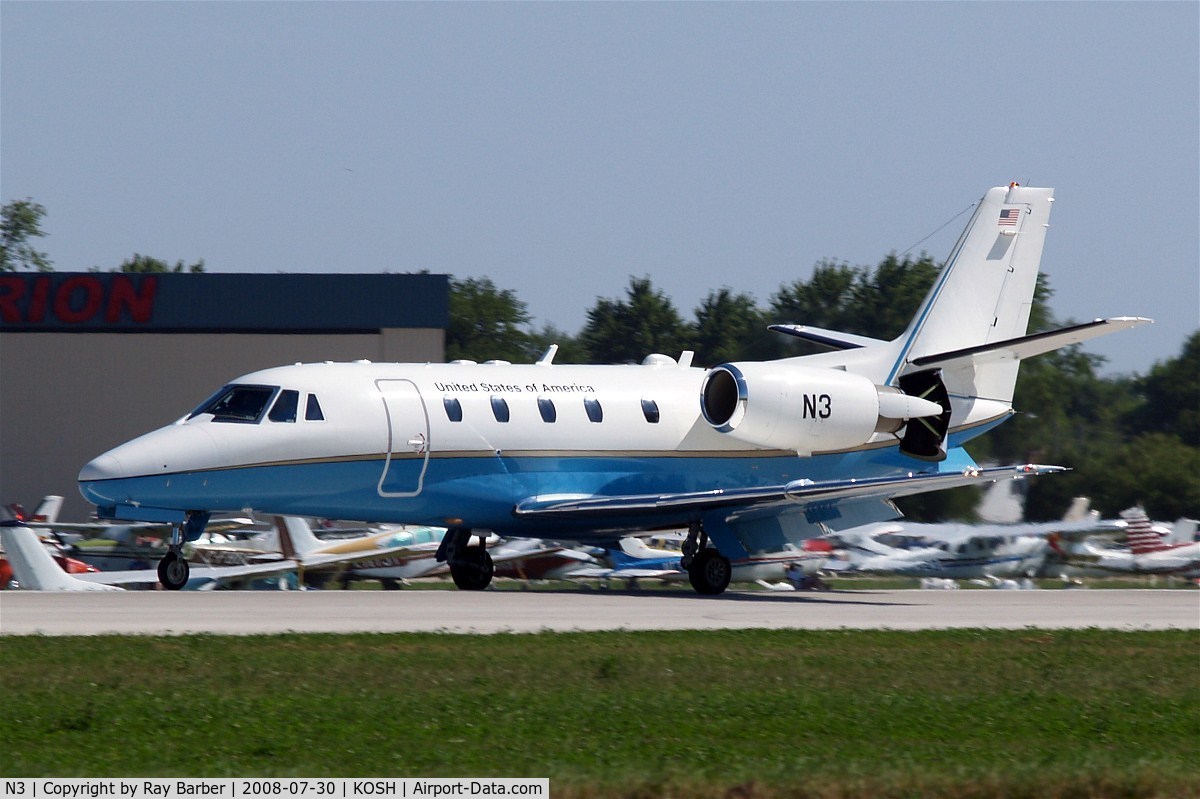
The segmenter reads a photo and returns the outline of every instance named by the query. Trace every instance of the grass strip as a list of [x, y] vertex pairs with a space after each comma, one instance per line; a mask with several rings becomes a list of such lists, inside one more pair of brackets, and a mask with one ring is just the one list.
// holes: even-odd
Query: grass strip
[[1200, 632], [1030, 631], [746, 631], [622, 632], [479, 636], [424, 634], [136, 637], [6, 637], [0, 640], [0, 776], [58, 776], [549, 777], [555, 797], [1008, 797], [1200, 796]]

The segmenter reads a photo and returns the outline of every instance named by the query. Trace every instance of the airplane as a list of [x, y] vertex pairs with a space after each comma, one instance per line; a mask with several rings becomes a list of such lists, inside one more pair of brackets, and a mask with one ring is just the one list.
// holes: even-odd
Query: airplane
[[[0, 541], [12, 566], [15, 578], [22, 589], [42, 591], [107, 591], [126, 590], [121, 586], [144, 585], [154, 582], [154, 572], [148, 570], [100, 571], [93, 570], [85, 573], [69, 573], [61, 568], [39, 538], [35, 530], [17, 521], [0, 521]], [[240, 583], [295, 572], [297, 563], [281, 560], [267, 564], [221, 567], [204, 567], [192, 569], [188, 580], [183, 587], [207, 590], [234, 582]]]
[[28, 522], [56, 522], [64, 501], [63, 496], [55, 495], [46, 495], [39, 503], [32, 514], [26, 515], [22, 506], [18, 503], [12, 503], [7, 506], [10, 514], [17, 520]]
[[[637, 579], [658, 579], [664, 582], [690, 579], [688, 572], [681, 566], [682, 546], [686, 541], [685, 536], [673, 532], [652, 536], [651, 540], [663, 545], [651, 548], [641, 537], [631, 536], [620, 539], [619, 546], [607, 552], [611, 567], [590, 567], [577, 569], [568, 575], [569, 579], [627, 580], [631, 586]], [[815, 575], [829, 558], [830, 553], [827, 549], [812, 547], [816, 539], [809, 539], [801, 549], [789, 544], [783, 550], [771, 553], [757, 553], [748, 557], [731, 561], [731, 583], [754, 582], [766, 585], [768, 580], [778, 580], [788, 577], [797, 581]]]
[[1051, 545], [1044, 536], [1024, 535], [989, 535], [983, 532], [954, 541], [934, 540], [924, 546], [902, 548], [890, 546], [873, 537], [869, 529], [859, 531], [846, 531], [835, 535], [842, 545], [834, 550], [838, 556], [825, 564], [827, 570], [837, 573], [883, 574], [926, 578], [981, 579], [1034, 575], [1041, 569]]
[[495, 568], [485, 547], [472, 543], [481, 529], [504, 537], [566, 539], [603, 546], [634, 532], [687, 527], [682, 562], [697, 593], [720, 595], [732, 578], [732, 562], [826, 533], [899, 517], [893, 497], [1061, 471], [1062, 467], [1030, 464], [981, 468], [962, 446], [1011, 417], [1013, 392], [1020, 360], [1151, 321], [1132, 317], [1108, 318], [1027, 335], [1027, 326], [1054, 190], [1013, 185], [987, 190], [907, 330], [890, 342], [799, 325], [772, 326], [788, 334], [823, 344], [831, 351], [764, 362], [739, 361], [698, 369], [687, 351], [678, 359], [653, 353], [639, 365], [554, 365], [555, 344], [534, 364], [458, 361], [446, 364], [310, 363], [265, 369], [236, 378], [175, 422], [112, 449], [81, 467], [78, 487], [102, 518], [171, 523], [176, 531], [158, 570], [165, 587], [182, 587], [189, 572], [181, 547], [202, 533], [212, 513], [250, 509], [273, 514], [344, 518], [447, 527], [436, 558], [446, 562], [459, 587], [477, 591], [489, 586]]
[[[18, 503], [11, 503], [6, 507], [8, 514], [4, 517], [31, 524], [56, 522], [65, 498], [57, 495], [46, 495], [32, 513], [27, 516], [22, 506]], [[53, 549], [50, 554], [54, 561], [65, 571], [72, 574], [98, 571], [96, 567], [81, 560], [67, 556], [57, 549]], [[14, 570], [0, 547], [0, 590], [8, 589], [14, 577]], [[44, 546], [50, 546], [49, 542], [44, 542]]]
[[[36, 515], [25, 523], [32, 528], [49, 531], [62, 546], [65, 551], [78, 560], [103, 571], [130, 570], [146, 570], [168, 550], [165, 540], [172, 535], [171, 525], [144, 522], [129, 524], [119, 524], [101, 521], [71, 523], [54, 520], [37, 520]], [[254, 523], [252, 519], [245, 518], [212, 519], [206, 530], [206, 534], [213, 535], [244, 529]]]
[[596, 556], [590, 552], [537, 539], [506, 539], [489, 551], [495, 565], [494, 576], [523, 580], [556, 580], [571, 579], [575, 572], [598, 564]]
[[1098, 535], [1112, 535], [1122, 529], [1121, 522], [1101, 519], [1099, 513], [1090, 509], [1087, 498], [1077, 496], [1060, 521], [1028, 523], [992, 524], [894, 522], [868, 525], [832, 536], [837, 557], [827, 565], [828, 570], [843, 573], [861, 572], [931, 578], [995, 580], [1004, 577], [1027, 577], [1044, 574], [1046, 563], [1053, 553], [1057, 541], [1079, 541]]
[[1190, 578], [1200, 577], [1200, 541], [1194, 540], [1197, 524], [1195, 520], [1179, 519], [1169, 535], [1156, 531], [1142, 507], [1136, 506], [1122, 511], [1119, 515], [1124, 523], [1128, 550], [1098, 546], [1092, 541], [1070, 544], [1052, 538], [1051, 545], [1056, 556], [1055, 573], [1061, 576], [1111, 576], [1115, 574], [1172, 575]]
[[[389, 525], [369, 533], [333, 540], [323, 540], [317, 537], [307, 519], [292, 516], [284, 517], [276, 516], [272, 528], [262, 536], [248, 541], [199, 545], [193, 547], [192, 562], [233, 564], [269, 562], [282, 559], [296, 564], [301, 583], [307, 584], [306, 577], [337, 575], [344, 584], [355, 578], [379, 579], [387, 587], [394, 587], [397, 581], [444, 574], [447, 568], [434, 557], [446, 530], [438, 527]], [[496, 566], [519, 563], [547, 549], [539, 544], [537, 550], [526, 546], [495, 549], [500, 540], [497, 535], [482, 536], [479, 545], [487, 548]]]

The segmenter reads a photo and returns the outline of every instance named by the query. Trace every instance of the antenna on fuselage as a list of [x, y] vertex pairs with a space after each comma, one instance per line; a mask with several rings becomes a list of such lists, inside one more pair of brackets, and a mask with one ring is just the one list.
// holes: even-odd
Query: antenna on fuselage
[[536, 365], [551, 365], [554, 358], [560, 346], [556, 344], [551, 344], [537, 362], [536, 360]]

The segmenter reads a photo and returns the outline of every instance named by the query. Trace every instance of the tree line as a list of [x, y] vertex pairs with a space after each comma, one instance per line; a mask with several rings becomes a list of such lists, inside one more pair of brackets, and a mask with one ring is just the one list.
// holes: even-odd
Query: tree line
[[[889, 254], [873, 267], [828, 261], [818, 263], [810, 276], [782, 284], [763, 307], [752, 296], [728, 288], [712, 289], [687, 319], [648, 276], [632, 277], [622, 297], [597, 299], [576, 335], [547, 325], [535, 330], [526, 305], [512, 290], [498, 288], [490, 278], [450, 278], [450, 317], [445, 342], [447, 359], [533, 361], [551, 344], [559, 345], [555, 363], [637, 363], [654, 351], [677, 357], [684, 350], [694, 351], [694, 364], [706, 367], [729, 361], [770, 359], [816, 352], [819, 346], [766, 330], [772, 323], [798, 323], [888, 340], [902, 333], [941, 268], [930, 257]], [[1105, 360], [1075, 345], [1023, 362], [1014, 400], [1017, 416], [969, 445], [971, 453], [981, 462], [1010, 463], [1033, 462], [1068, 465], [1073, 471], [1027, 482], [1025, 512], [1030, 521], [1059, 518], [1074, 496], [1087, 496], [1106, 517], [1139, 502], [1154, 519], [1200, 516], [1200, 333], [1198, 329], [1184, 343], [1180, 355], [1153, 365], [1145, 375], [1102, 376], [1098, 371]], [[31, 245], [46, 209], [28, 199], [3, 205], [0, 223], [0, 272], [21, 269], [53, 271], [53, 263]], [[902, 504], [906, 514], [916, 519], [970, 518], [979, 496], [975, 488], [908, 497]], [[1031, 334], [1069, 324], [1055, 318], [1048, 304], [1053, 292], [1043, 274], [1038, 280], [1029, 327]], [[136, 253], [112, 271], [141, 272], [202, 272], [205, 264], [174, 264]]]

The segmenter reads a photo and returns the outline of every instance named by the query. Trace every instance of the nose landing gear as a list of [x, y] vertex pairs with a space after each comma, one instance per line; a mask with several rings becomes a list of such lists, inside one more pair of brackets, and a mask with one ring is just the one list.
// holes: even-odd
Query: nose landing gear
[[167, 553], [160, 561], [157, 568], [159, 581], [165, 589], [175, 591], [180, 590], [187, 584], [190, 573], [190, 566], [182, 554], [183, 542], [195, 540], [202, 534], [210, 517], [208, 512], [190, 512], [183, 523], [173, 527], [171, 539]]

